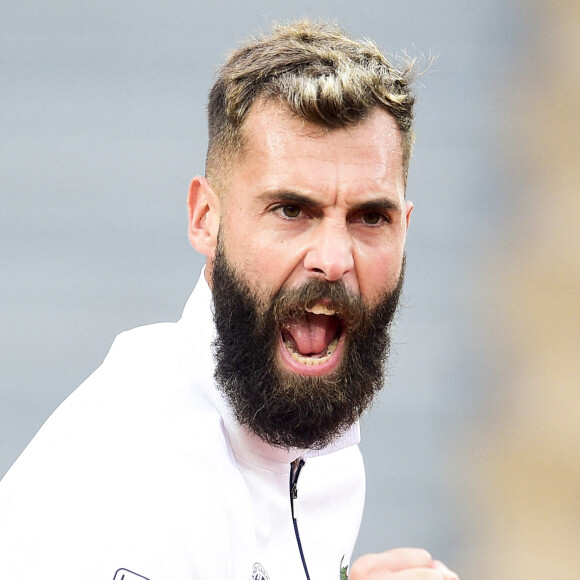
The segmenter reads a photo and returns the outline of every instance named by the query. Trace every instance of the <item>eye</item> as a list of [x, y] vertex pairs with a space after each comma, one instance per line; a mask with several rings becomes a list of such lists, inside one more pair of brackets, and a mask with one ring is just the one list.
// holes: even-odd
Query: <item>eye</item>
[[361, 215], [361, 220], [364, 224], [373, 226], [378, 225], [384, 221], [387, 221], [387, 218], [379, 212], [366, 212]]
[[279, 208], [285, 218], [296, 218], [300, 216], [301, 210], [299, 206], [295, 205], [284, 205]]

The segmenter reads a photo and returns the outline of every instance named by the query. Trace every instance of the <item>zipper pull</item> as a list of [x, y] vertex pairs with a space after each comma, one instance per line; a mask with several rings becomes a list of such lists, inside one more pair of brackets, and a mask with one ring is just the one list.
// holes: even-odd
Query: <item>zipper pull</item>
[[298, 507], [298, 496], [297, 485], [295, 482], [292, 486], [291, 491], [291, 498], [292, 518], [297, 521]]
[[297, 459], [291, 463], [290, 482], [290, 489], [291, 511], [293, 520], [297, 520], [298, 493], [297, 485], [300, 472], [305, 463], [304, 459]]

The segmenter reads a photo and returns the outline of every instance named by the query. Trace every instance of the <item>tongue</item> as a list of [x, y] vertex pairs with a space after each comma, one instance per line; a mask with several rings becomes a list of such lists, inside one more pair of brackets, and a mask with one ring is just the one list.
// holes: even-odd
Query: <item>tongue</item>
[[283, 333], [283, 338], [286, 340], [290, 339], [294, 344], [295, 349], [302, 355], [322, 355], [330, 343], [334, 338], [338, 330], [338, 321], [335, 317], [322, 314], [316, 314], [308, 313], [305, 317], [298, 320], [291, 321], [284, 326]]

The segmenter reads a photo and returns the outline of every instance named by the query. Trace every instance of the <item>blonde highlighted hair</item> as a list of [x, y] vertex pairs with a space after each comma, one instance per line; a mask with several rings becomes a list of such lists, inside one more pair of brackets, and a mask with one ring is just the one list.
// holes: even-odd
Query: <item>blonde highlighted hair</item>
[[413, 109], [415, 97], [411, 88], [413, 63], [408, 60], [391, 63], [371, 40], [357, 41], [350, 38], [335, 24], [302, 20], [286, 25], [275, 25], [270, 34], [252, 39], [231, 54], [224, 65], [219, 69], [216, 82], [210, 92], [208, 106], [209, 143], [206, 164], [206, 174], [213, 186], [220, 190], [225, 186], [230, 164], [238, 159], [243, 152], [244, 141], [243, 128], [252, 105], [259, 100], [279, 99], [291, 113], [308, 122], [329, 130], [355, 125], [364, 120], [377, 108], [384, 109], [394, 117], [401, 132], [403, 159], [403, 171], [406, 178], [414, 140], [413, 125]]

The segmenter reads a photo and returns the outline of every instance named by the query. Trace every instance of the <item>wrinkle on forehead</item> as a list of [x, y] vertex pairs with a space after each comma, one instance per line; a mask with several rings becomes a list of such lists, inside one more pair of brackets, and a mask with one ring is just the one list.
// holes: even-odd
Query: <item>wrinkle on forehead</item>
[[404, 181], [402, 165], [402, 142], [400, 132], [395, 120], [389, 113], [378, 109], [365, 120], [355, 126], [329, 130], [309, 123], [295, 116], [284, 107], [276, 102], [265, 102], [253, 109], [248, 117], [245, 129], [246, 152], [244, 161], [257, 161], [256, 169], [259, 173], [262, 164], [269, 163], [274, 165], [270, 174], [282, 181], [293, 173], [298, 166], [309, 173], [313, 180], [320, 176], [319, 187], [336, 189], [355, 188], [384, 191], [386, 184], [389, 190], [396, 189], [404, 198]]

